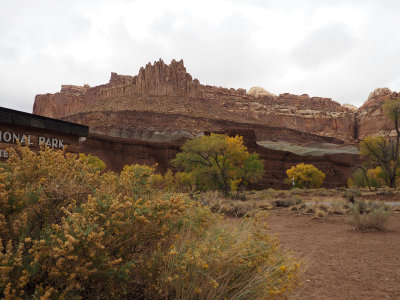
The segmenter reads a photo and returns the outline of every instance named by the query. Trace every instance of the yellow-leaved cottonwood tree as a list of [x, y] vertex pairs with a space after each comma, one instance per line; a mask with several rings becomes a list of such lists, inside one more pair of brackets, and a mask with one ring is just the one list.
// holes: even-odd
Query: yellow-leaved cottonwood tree
[[394, 138], [389, 135], [367, 136], [360, 143], [360, 151], [362, 156], [368, 159], [368, 164], [373, 167], [380, 166], [382, 169], [384, 174], [383, 176], [387, 185], [392, 188], [396, 188], [396, 177], [398, 176], [400, 163], [399, 159], [400, 133], [400, 98], [390, 99], [384, 103], [383, 108], [387, 115], [393, 122], [394, 129], [396, 133]]
[[256, 180], [263, 174], [264, 170], [263, 162], [256, 153], [249, 153], [246, 146], [243, 143], [243, 138], [240, 136], [230, 137], [226, 135], [210, 133], [212, 135], [205, 135], [194, 139], [186, 141], [182, 148], [182, 152], [177, 154], [176, 158], [172, 161], [176, 166], [180, 166], [184, 168], [185, 172], [190, 173], [196, 178], [197, 184], [200, 190], [221, 190], [226, 196], [233, 192], [238, 192], [241, 187]]
[[321, 186], [326, 175], [321, 171], [311, 164], [307, 164], [301, 163], [287, 170], [286, 173], [290, 182], [294, 181], [294, 187], [301, 188], [317, 188]]

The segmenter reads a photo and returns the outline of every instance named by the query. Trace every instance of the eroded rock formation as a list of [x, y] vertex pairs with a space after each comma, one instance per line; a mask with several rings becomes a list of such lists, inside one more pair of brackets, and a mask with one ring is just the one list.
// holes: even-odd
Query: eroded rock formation
[[[122, 75], [112, 73], [108, 83], [96, 87], [63, 85], [59, 93], [36, 95], [33, 113], [89, 125], [92, 138], [83, 146], [82, 151], [90, 151], [105, 159], [112, 169], [119, 169], [123, 164], [135, 162], [151, 164], [157, 162], [164, 170], [185, 139], [197, 136], [207, 132], [242, 132], [249, 148], [258, 152], [266, 162], [266, 171], [261, 186], [282, 187], [284, 171], [295, 163], [305, 162], [312, 163], [328, 174], [325, 186], [341, 186], [359, 162], [357, 154], [345, 153], [349, 144], [355, 144], [361, 137], [387, 130], [391, 125], [382, 111], [382, 104], [387, 99], [398, 95], [388, 89], [378, 89], [373, 92], [363, 106], [358, 109], [350, 105], [341, 105], [329, 98], [311, 97], [307, 94], [299, 95], [284, 93], [276, 96], [260, 88], [252, 89], [247, 94], [245, 89], [233, 89], [204, 85], [187, 73], [182, 61], [173, 61], [168, 65], [161, 60], [141, 68], [136, 76]], [[321, 156], [302, 155], [266, 147], [264, 141], [278, 142], [274, 145], [294, 144], [292, 148], [300, 148], [301, 144], [309, 149], [321, 147], [325, 149]], [[123, 155], [111, 155], [107, 148], [115, 149], [124, 148]]]
[[[261, 180], [254, 184], [250, 185], [249, 189], [263, 189], [272, 188], [277, 189], [288, 188], [288, 185], [283, 182], [286, 177], [285, 171], [292, 166], [302, 162], [307, 163], [312, 163], [326, 174], [326, 178], [324, 181], [324, 187], [332, 188], [342, 186], [346, 184], [346, 179], [350, 177], [353, 170], [359, 162], [359, 156], [352, 154], [327, 154], [323, 156], [300, 156], [289, 152], [270, 149], [257, 145], [255, 135], [252, 130], [234, 129], [224, 131], [233, 136], [237, 134], [244, 136], [244, 141], [251, 152], [257, 152], [264, 163], [265, 172]], [[162, 173], [166, 172], [168, 168], [173, 168], [169, 162], [173, 159], [180, 150], [183, 140], [168, 143], [143, 141], [113, 137], [95, 134], [90, 134], [85, 142], [80, 144], [80, 152], [90, 153], [99, 157], [106, 162], [107, 166], [112, 170], [119, 172], [124, 165], [138, 163], [152, 166], [157, 164], [157, 171]]]
[[199, 80], [195, 79], [187, 72], [182, 60], [178, 61], [173, 60], [169, 66], [160, 60], [152, 64], [147, 64], [145, 68], [141, 68], [137, 76], [129, 76], [112, 73], [110, 80], [107, 84], [90, 88], [91, 87], [62, 86], [60, 93], [39, 95], [36, 96], [33, 113], [56, 118], [61, 118], [81, 122], [92, 127], [99, 133], [108, 134], [109, 129], [103, 127], [111, 128], [115, 132], [133, 131], [128, 124], [122, 124], [117, 116], [113, 122], [101, 125], [97, 124], [96, 117], [100, 112], [109, 115], [125, 111], [135, 114], [145, 111], [149, 117], [151, 112], [154, 116], [162, 113], [166, 120], [179, 118], [181, 123], [158, 122], [152, 117], [144, 121], [142, 125], [136, 124], [134, 130], [176, 131], [182, 129], [182, 124], [188, 123], [188, 127], [183, 127], [190, 135], [210, 129], [190, 121], [198, 117], [208, 119], [205, 123], [211, 123], [215, 121], [221, 121], [260, 125], [268, 127], [293, 129], [302, 132], [335, 138], [350, 142], [354, 138], [355, 114], [348, 108], [343, 106], [329, 98], [311, 97], [304, 95], [281, 94], [277, 96], [267, 92], [248, 93], [243, 89], [231, 89], [200, 84]]
[[260, 87], [253, 87], [249, 89], [248, 94], [249, 95], [257, 97], [264, 96], [272, 96], [272, 97], [277, 96], [265, 90], [264, 88]]
[[399, 97], [399, 93], [394, 92], [387, 88], [379, 88], [371, 92], [366, 102], [358, 109], [357, 114], [357, 130], [358, 132], [357, 137], [361, 139], [366, 136], [371, 135], [381, 134], [385, 134], [393, 131], [393, 121], [389, 120], [386, 114], [383, 110], [383, 105], [385, 101], [389, 99], [393, 99]]

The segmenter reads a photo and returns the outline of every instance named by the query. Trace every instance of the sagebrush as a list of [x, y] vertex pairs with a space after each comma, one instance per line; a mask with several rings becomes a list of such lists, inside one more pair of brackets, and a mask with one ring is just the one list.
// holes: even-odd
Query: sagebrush
[[383, 204], [369, 201], [357, 200], [350, 207], [350, 216], [351, 214], [350, 223], [358, 229], [362, 231], [373, 230], [384, 230], [387, 228], [388, 222], [392, 213], [391, 208]]
[[263, 216], [244, 219], [238, 225], [236, 220], [229, 223], [206, 208], [184, 197], [157, 191], [154, 187], [157, 183], [152, 168], [138, 165], [128, 166], [119, 174], [109, 172], [101, 173], [98, 162], [94, 165], [90, 163], [93, 159], [80, 159], [75, 155], [43, 148], [38, 155], [26, 148], [20, 148], [0, 169], [0, 291], [3, 298], [83, 299], [259, 299], [285, 297], [298, 283], [299, 264], [289, 255], [279, 248], [277, 242], [266, 233]]

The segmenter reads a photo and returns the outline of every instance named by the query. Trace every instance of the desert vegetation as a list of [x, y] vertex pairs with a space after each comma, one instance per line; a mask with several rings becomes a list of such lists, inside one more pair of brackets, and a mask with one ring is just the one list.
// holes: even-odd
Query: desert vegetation
[[312, 219], [316, 219], [325, 220], [332, 216], [338, 215], [345, 216], [348, 222], [356, 229], [361, 231], [372, 230], [384, 230], [388, 228], [390, 219], [393, 214], [393, 209], [399, 209], [400, 207], [396, 205], [392, 208], [384, 204], [384, 201], [396, 202], [400, 195], [400, 191], [386, 188], [380, 188], [375, 191], [370, 191], [367, 189], [352, 188], [334, 189], [330, 190], [324, 189], [300, 189], [296, 188], [291, 190], [276, 190], [272, 189], [257, 191], [249, 191], [244, 194], [245, 199], [235, 199], [230, 197], [226, 197], [217, 191], [210, 191], [195, 195], [195, 199], [207, 206], [213, 211], [229, 216], [237, 217], [250, 216], [260, 211], [270, 211], [276, 209], [286, 209], [294, 214], [307, 215]]
[[376, 230], [385, 230], [390, 217], [392, 214], [391, 208], [383, 204], [369, 201], [357, 200], [350, 207], [350, 213], [351, 217], [350, 222], [353, 225], [358, 229], [362, 231], [378, 229]]
[[258, 179], [263, 173], [263, 162], [258, 158], [258, 154], [254, 153], [250, 154], [244, 144], [241, 136], [230, 137], [226, 135], [212, 133], [210, 136], [204, 136], [191, 140], [186, 141], [182, 148], [182, 152], [177, 154], [173, 162], [176, 166], [182, 167], [184, 171], [194, 177], [197, 186], [200, 191], [211, 190], [220, 190], [226, 197], [232, 193], [238, 193], [242, 187], [253, 181]]
[[326, 176], [324, 173], [311, 164], [307, 164], [301, 163], [291, 168], [286, 171], [288, 178], [287, 182], [294, 187], [299, 188], [318, 188], [322, 185], [323, 181]]
[[299, 265], [293, 257], [279, 247], [276, 239], [267, 234], [263, 214], [256, 214], [251, 218], [242, 218], [237, 225], [233, 225], [218, 214], [186, 196], [158, 189], [160, 179], [151, 167], [138, 165], [126, 166], [120, 174], [101, 172], [103, 165], [99, 160], [92, 157], [74, 155], [45, 148], [37, 154], [26, 148], [19, 148], [0, 168], [0, 262], [0, 289], [3, 298], [76, 299], [80, 298], [179, 299], [248, 299], [283, 298], [298, 285]]
[[[370, 178], [373, 182], [373, 185], [386, 185], [394, 189], [398, 183], [398, 177], [400, 173], [400, 162], [399, 158], [400, 144], [400, 98], [389, 99], [384, 103], [383, 108], [388, 118], [393, 121], [393, 127], [394, 135], [389, 134], [383, 135], [366, 136], [360, 143], [360, 148], [361, 156], [367, 160], [365, 161], [363, 174], [365, 179], [361, 181], [360, 174], [355, 174], [353, 177], [353, 183], [359, 186], [365, 186], [366, 182], [370, 187]], [[364, 170], [369, 169], [368, 171]]]
[[[390, 227], [393, 209], [375, 200], [391, 198], [398, 199], [400, 191], [392, 188], [377, 188], [373, 191], [363, 188], [344, 188], [328, 190], [319, 187], [325, 175], [312, 165], [298, 165], [288, 170], [288, 178], [295, 178], [299, 186], [289, 190], [242, 191], [242, 196], [238, 197], [238, 190], [257, 177], [263, 166], [257, 156], [248, 153], [240, 137], [228, 137], [221, 135], [212, 135], [196, 140], [173, 161], [184, 169], [174, 173], [170, 170], [164, 175], [156, 174], [153, 167], [138, 165], [126, 165], [120, 173], [106, 172], [104, 162], [92, 155], [76, 155], [44, 148], [37, 154], [23, 147], [10, 151], [10, 158], [0, 166], [0, 289], [3, 298], [22, 298], [67, 299], [90, 298], [189, 299], [248, 299], [285, 298], [299, 286], [300, 263], [267, 232], [266, 217], [273, 210], [284, 210], [291, 214], [305, 216], [322, 221], [335, 216], [343, 216], [357, 231], [384, 230]], [[377, 167], [368, 173], [371, 178], [379, 178], [381, 169]]]

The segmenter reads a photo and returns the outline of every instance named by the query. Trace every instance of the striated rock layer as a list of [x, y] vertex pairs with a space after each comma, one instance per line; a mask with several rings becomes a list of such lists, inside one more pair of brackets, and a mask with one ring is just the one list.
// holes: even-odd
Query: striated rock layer
[[[62, 86], [60, 93], [37, 95], [34, 104], [33, 113], [50, 117], [60, 118], [83, 123], [92, 127], [97, 133], [108, 134], [107, 126], [116, 132], [132, 131], [128, 124], [121, 124], [118, 114], [124, 111], [136, 114], [142, 112], [165, 115], [165, 119], [172, 119], [166, 115], [179, 115], [181, 120], [188, 120], [188, 127], [183, 127], [191, 135], [209, 129], [194, 123], [189, 120], [198, 117], [205, 118], [211, 122], [223, 120], [229, 122], [252, 124], [268, 127], [292, 129], [305, 133], [336, 138], [347, 142], [353, 140], [356, 125], [355, 114], [351, 109], [343, 106], [329, 98], [311, 97], [304, 95], [281, 94], [277, 96], [259, 89], [248, 94], [245, 89], [230, 89], [200, 84], [199, 80], [195, 79], [187, 72], [182, 60], [178, 61], [173, 60], [169, 66], [160, 60], [152, 64], [147, 64], [145, 68], [141, 68], [137, 76], [128, 76], [112, 73], [110, 80], [107, 84], [93, 87]], [[151, 118], [143, 121], [142, 125], [135, 124], [134, 130], [155, 131], [165, 130], [174, 131], [183, 129], [180, 123], [157, 122]], [[108, 120], [106, 124], [99, 126], [96, 121], [96, 114], [107, 112], [107, 117], [116, 113], [115, 121]]]
[[[352, 154], [326, 154], [322, 156], [300, 156], [290, 152], [274, 150], [259, 146], [256, 143], [254, 132], [252, 130], [232, 129], [225, 132], [230, 135], [238, 134], [244, 136], [244, 141], [251, 152], [257, 152], [264, 163], [265, 172], [260, 181], [248, 187], [251, 189], [264, 189], [271, 188], [280, 189], [289, 187], [283, 182], [286, 177], [285, 171], [294, 165], [302, 162], [307, 163], [312, 163], [326, 174], [326, 178], [324, 181], [324, 187], [331, 188], [342, 186], [346, 184], [346, 179], [350, 177], [353, 170], [359, 163], [359, 156]], [[160, 142], [152, 142], [93, 134], [89, 134], [87, 141], [81, 142], [79, 151], [97, 156], [104, 160], [110, 169], [119, 172], [124, 165], [137, 163], [140, 164], [153, 165], [157, 164], [157, 171], [164, 173], [167, 169], [172, 167], [169, 163], [176, 155], [179, 151], [184, 139], [173, 142], [166, 143]]]
[[357, 114], [357, 136], [360, 140], [364, 137], [369, 135], [384, 134], [390, 133], [394, 131], [393, 121], [388, 118], [383, 110], [383, 105], [385, 101], [396, 98], [400, 96], [397, 92], [394, 92], [387, 88], [379, 88], [371, 92], [366, 102], [358, 109]]
[[[245, 142], [251, 151], [256, 151], [265, 162], [265, 173], [258, 187], [284, 187], [285, 170], [298, 162], [312, 163], [328, 175], [323, 186], [332, 187], [343, 185], [359, 162], [359, 156], [354, 152], [348, 153], [349, 144], [353, 144], [367, 135], [388, 132], [392, 126], [382, 110], [382, 104], [388, 99], [396, 98], [398, 94], [386, 88], [373, 91], [363, 106], [358, 109], [350, 105], [341, 105], [329, 98], [311, 97], [306, 94], [301, 95], [283, 94], [276, 96], [259, 87], [253, 88], [247, 94], [245, 89], [233, 89], [204, 85], [187, 73], [182, 61], [173, 61], [168, 65], [161, 60], [140, 69], [137, 76], [119, 75], [113, 72], [108, 83], [97, 87], [63, 85], [59, 93], [36, 95], [33, 113], [49, 117], [58, 118], [90, 126], [90, 136], [81, 146], [80, 151], [100, 156], [112, 170], [120, 170], [123, 165], [135, 162], [149, 164], [158, 163], [159, 171], [165, 171], [169, 166], [169, 160], [173, 158], [185, 140], [209, 132], [239, 133], [244, 136]], [[271, 145], [290, 145], [289, 149], [311, 149], [320, 155], [298, 155], [292, 152], [267, 147]]]

